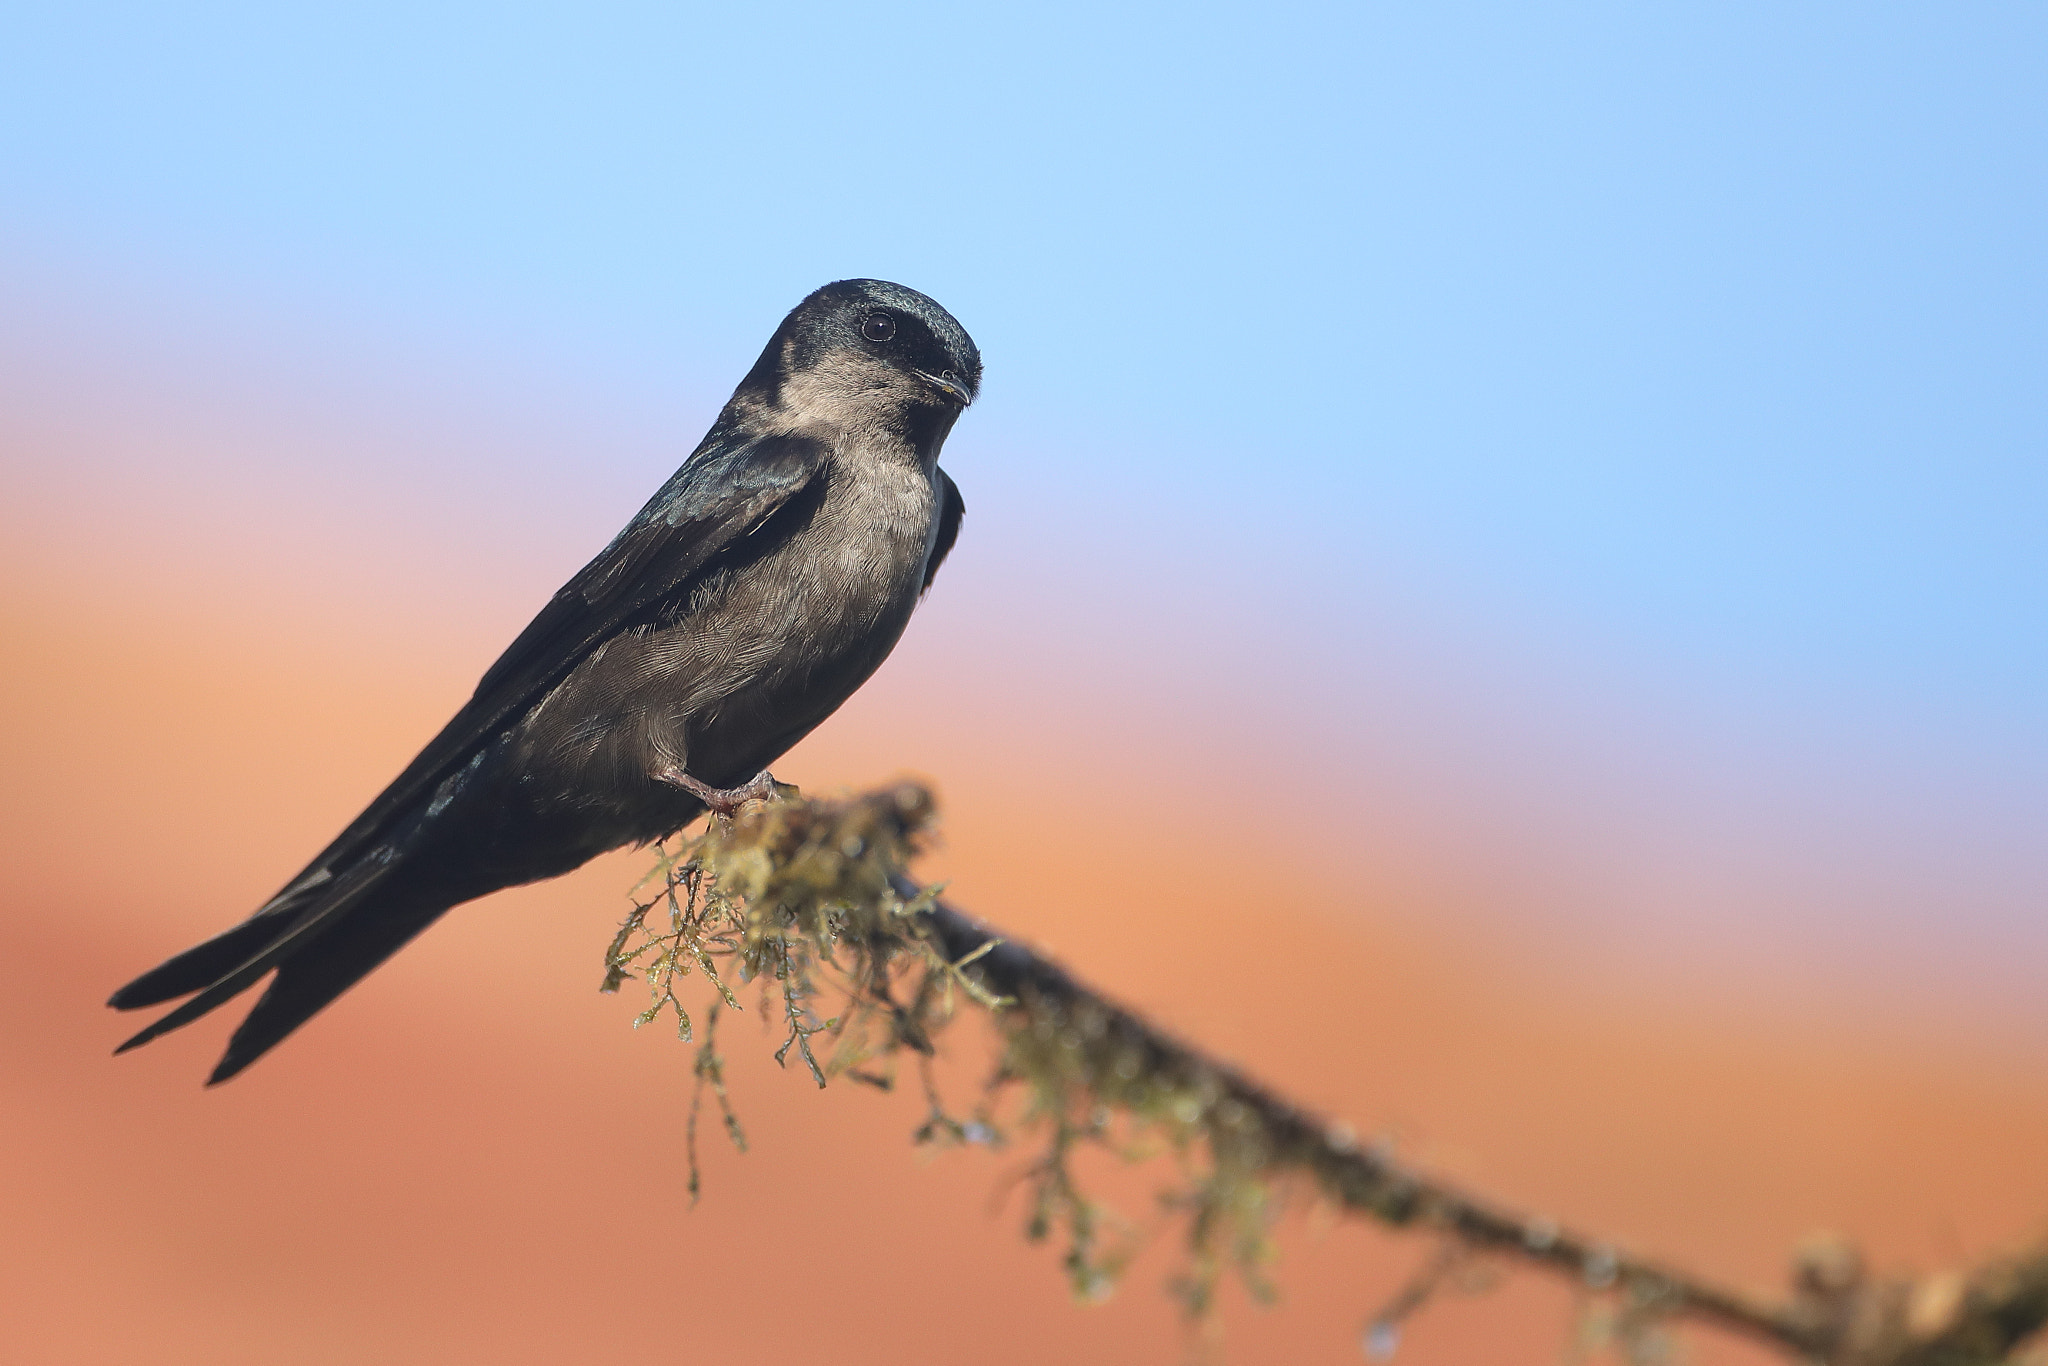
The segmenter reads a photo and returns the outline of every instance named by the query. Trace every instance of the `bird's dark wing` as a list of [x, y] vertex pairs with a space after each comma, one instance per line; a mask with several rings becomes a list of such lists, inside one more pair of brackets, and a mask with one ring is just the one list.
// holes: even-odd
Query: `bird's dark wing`
[[731, 441], [715, 431], [614, 540], [563, 587], [485, 673], [474, 695], [387, 789], [281, 894], [279, 898], [364, 848], [533, 705], [599, 644], [688, 590], [716, 557], [749, 537], [818, 476], [830, 453], [824, 442], [793, 434]]
[[965, 510], [964, 499], [957, 486], [944, 470], [934, 467], [940, 486], [941, 503], [938, 516], [937, 536], [926, 564], [921, 593], [929, 590], [940, 566], [957, 540]]
[[[277, 967], [281, 976], [243, 1027], [215, 1079], [231, 1075], [447, 909], [435, 899], [415, 905], [388, 884], [413, 829], [429, 812], [426, 797], [536, 703], [597, 646], [688, 592], [721, 554], [739, 547], [817, 478], [830, 452], [823, 444], [803, 436], [726, 441], [715, 431], [615, 540], [560, 591], [487, 672], [472, 698], [384, 792], [297, 877], [241, 925], [186, 951], [125, 986], [109, 1004], [131, 1010], [198, 991], [198, 995], [121, 1046], [124, 1051], [203, 1015]], [[381, 909], [365, 923], [355, 910], [374, 901]], [[317, 961], [300, 952], [318, 940], [324, 949]]]

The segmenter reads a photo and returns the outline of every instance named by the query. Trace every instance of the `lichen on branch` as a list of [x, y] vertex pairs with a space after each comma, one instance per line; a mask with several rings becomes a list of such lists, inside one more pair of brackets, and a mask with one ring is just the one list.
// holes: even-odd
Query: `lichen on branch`
[[[636, 1025], [672, 1016], [681, 1038], [698, 1044], [688, 1140], [691, 1198], [698, 1194], [697, 1121], [708, 1090], [735, 1145], [746, 1145], [726, 1089], [715, 1029], [720, 1010], [741, 1008], [740, 990], [758, 988], [760, 1012], [784, 1034], [775, 1059], [800, 1063], [821, 1088], [836, 1076], [891, 1089], [906, 1057], [914, 1063], [930, 1109], [919, 1142], [996, 1146], [1028, 1134], [1040, 1147], [1027, 1169], [1029, 1236], [1065, 1242], [1064, 1266], [1077, 1297], [1105, 1296], [1137, 1248], [1133, 1225], [1088, 1193], [1074, 1162], [1081, 1150], [1172, 1160], [1177, 1177], [1160, 1202], [1183, 1226], [1188, 1256], [1172, 1287], [1193, 1315], [1207, 1314], [1222, 1276], [1234, 1272], [1257, 1299], [1272, 1297], [1273, 1225], [1289, 1203], [1310, 1200], [1438, 1238], [1438, 1256], [1368, 1324], [1367, 1352], [1391, 1353], [1403, 1320], [1445, 1285], [1491, 1282], [1489, 1266], [1515, 1262], [1570, 1277], [1591, 1299], [1586, 1337], [1632, 1362], [1662, 1359], [1667, 1324], [1688, 1319], [1746, 1335], [1795, 1358], [1848, 1366], [1993, 1366], [2048, 1322], [2048, 1245], [1970, 1271], [1913, 1280], [1867, 1276], [1852, 1250], [1802, 1251], [1790, 1295], [1772, 1299], [1731, 1290], [1435, 1181], [1079, 983], [1055, 963], [948, 906], [905, 874], [933, 822], [935, 803], [926, 787], [906, 783], [840, 801], [785, 795], [749, 805], [662, 854], [606, 955], [604, 991], [638, 975], [650, 992]], [[967, 1009], [987, 1018], [998, 1038], [998, 1059], [970, 1114], [956, 1115], [941, 1100], [930, 1066], [938, 1036]], [[701, 1038], [683, 998], [692, 976], [702, 976]]]

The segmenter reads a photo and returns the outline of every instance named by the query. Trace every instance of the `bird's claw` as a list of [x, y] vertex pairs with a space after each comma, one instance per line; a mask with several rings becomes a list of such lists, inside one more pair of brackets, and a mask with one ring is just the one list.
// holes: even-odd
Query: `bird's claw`
[[763, 770], [745, 784], [725, 789], [713, 788], [678, 768], [654, 773], [656, 780], [680, 787], [697, 797], [716, 816], [729, 820], [748, 802], [772, 800], [779, 797], [796, 795], [798, 790], [794, 785], [778, 783], [769, 771]]

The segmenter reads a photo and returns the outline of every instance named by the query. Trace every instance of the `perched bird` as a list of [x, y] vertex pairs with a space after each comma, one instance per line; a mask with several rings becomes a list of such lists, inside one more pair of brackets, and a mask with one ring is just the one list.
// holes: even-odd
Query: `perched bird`
[[936, 461], [944, 438], [979, 389], [979, 350], [952, 315], [922, 293], [886, 281], [846, 280], [818, 289], [788, 314], [695, 451], [612, 543], [561, 589], [483, 677], [473, 697], [384, 792], [303, 871], [244, 922], [149, 971], [116, 992], [108, 1004], [124, 1011], [198, 993], [120, 1046], [125, 1052], [199, 1017], [275, 973], [234, 1036], [208, 1084], [234, 1076], [454, 906], [502, 888], [560, 875], [611, 849], [661, 838], [700, 816], [773, 791], [766, 767], [839, 707], [885, 659], [957, 537], [965, 504]]

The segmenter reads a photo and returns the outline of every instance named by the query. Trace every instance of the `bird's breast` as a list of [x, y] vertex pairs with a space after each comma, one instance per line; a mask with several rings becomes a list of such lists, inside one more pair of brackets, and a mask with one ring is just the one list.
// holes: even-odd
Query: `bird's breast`
[[583, 662], [543, 707], [556, 713], [549, 753], [532, 753], [528, 763], [563, 770], [564, 790], [615, 794], [627, 807], [644, 801], [649, 771], [673, 763], [713, 786], [737, 785], [767, 766], [840, 705], [871, 675], [899, 638], [916, 603], [936, 529], [937, 498], [921, 462], [856, 450], [838, 452], [822, 476], [822, 488], [783, 525], [775, 517], [754, 533], [762, 544], [696, 585], [661, 623], [613, 639]]

